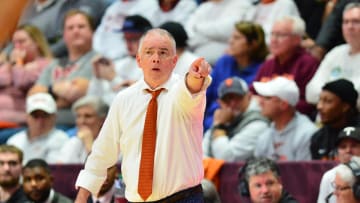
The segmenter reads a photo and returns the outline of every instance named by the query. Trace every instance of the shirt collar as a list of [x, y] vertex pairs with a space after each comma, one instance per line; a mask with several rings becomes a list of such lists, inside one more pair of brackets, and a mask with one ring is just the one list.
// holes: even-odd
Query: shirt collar
[[40, 3], [39, 0], [36, 0], [35, 3], [36, 11], [39, 12], [45, 9], [55, 2], [57, 0], [48, 0], [43, 3]]

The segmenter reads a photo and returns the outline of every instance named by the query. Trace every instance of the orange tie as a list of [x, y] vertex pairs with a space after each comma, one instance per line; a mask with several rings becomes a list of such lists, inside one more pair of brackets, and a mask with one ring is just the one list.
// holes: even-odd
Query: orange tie
[[149, 102], [145, 119], [144, 129], [143, 136], [142, 144], [141, 159], [139, 173], [138, 192], [144, 201], [151, 195], [152, 191], [153, 176], [154, 162], [154, 158], [156, 142], [156, 131], [157, 109], [157, 98], [160, 93], [163, 89], [158, 90], [154, 91], [146, 90], [152, 94], [152, 98]]

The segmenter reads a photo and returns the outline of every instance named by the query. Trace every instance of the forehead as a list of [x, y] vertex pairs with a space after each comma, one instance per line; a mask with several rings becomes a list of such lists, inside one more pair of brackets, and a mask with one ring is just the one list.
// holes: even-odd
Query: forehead
[[277, 179], [273, 172], [272, 171], [268, 171], [268, 172], [263, 173], [251, 176], [249, 179], [249, 183], [253, 182], [253, 183], [257, 182], [261, 182], [271, 180], [277, 180]]
[[291, 32], [292, 30], [292, 26], [293, 22], [289, 20], [285, 20], [287, 19], [279, 21], [278, 21], [274, 23], [274, 25], [272, 29], [274, 31]]
[[19, 157], [17, 153], [11, 152], [0, 152], [0, 159], [1, 161], [12, 160], [19, 160]]
[[360, 148], [360, 142], [354, 139], [350, 138], [344, 138], [340, 141], [339, 146], [351, 145], [355, 145]]
[[322, 90], [320, 94], [320, 98], [325, 98], [329, 99], [338, 100], [340, 101], [341, 100], [337, 95], [330, 91], [326, 90]]
[[28, 168], [24, 168], [23, 171], [23, 175], [25, 176], [40, 175], [47, 176], [49, 175], [43, 167], [37, 166], [36, 167]]
[[68, 26], [75, 23], [82, 23], [89, 24], [85, 16], [81, 14], [77, 13], [79, 14], [76, 14], [69, 16], [65, 19], [65, 21], [64, 25], [67, 26]]
[[169, 36], [160, 34], [155, 32], [149, 32], [144, 38], [142, 44], [142, 49], [146, 50], [147, 49], [158, 49], [171, 50], [172, 48], [172, 44], [170, 39]]
[[343, 17], [344, 18], [358, 18], [359, 20], [360, 16], [360, 7], [355, 7], [353, 8], [352, 8], [344, 12]]

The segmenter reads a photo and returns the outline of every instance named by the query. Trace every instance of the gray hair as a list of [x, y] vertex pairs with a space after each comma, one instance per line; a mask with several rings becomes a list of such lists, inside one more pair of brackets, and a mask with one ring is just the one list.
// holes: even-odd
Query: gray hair
[[215, 186], [211, 181], [207, 179], [204, 179], [201, 181], [201, 185], [203, 189], [204, 199], [204, 203], [221, 203], [219, 195], [217, 190]]
[[360, 2], [353, 2], [346, 4], [346, 5], [343, 11], [343, 14], [349, 10], [353, 9], [354, 8], [360, 8]]
[[[337, 172], [335, 173], [340, 176], [343, 181], [347, 183], [351, 186], [353, 186], [354, 185], [356, 181], [356, 177], [355, 177], [351, 168], [345, 164], [341, 164], [337, 166], [333, 169]], [[360, 170], [360, 157], [354, 156], [351, 158], [351, 162], [354, 162], [359, 168]]]
[[272, 160], [265, 157], [257, 157], [259, 158], [254, 158], [247, 161], [245, 171], [245, 177], [244, 175], [245, 180], [249, 181], [250, 177], [257, 175], [263, 174], [270, 171], [273, 173], [276, 178], [280, 178], [280, 175], [278, 167], [276, 164], [276, 162]]
[[301, 17], [295, 16], [283, 16], [279, 18], [275, 21], [275, 23], [280, 22], [290, 21], [292, 24], [292, 33], [296, 35], [299, 35], [300, 37], [304, 37], [306, 32], [306, 26], [305, 22]]
[[79, 98], [72, 106], [72, 110], [74, 114], [78, 108], [81, 107], [86, 106], [90, 106], [95, 109], [96, 112], [99, 117], [106, 117], [107, 113], [108, 113], [109, 107], [103, 100], [98, 97], [91, 95], [84, 95], [86, 96]]
[[167, 30], [159, 28], [154, 28], [145, 32], [142, 36], [139, 41], [138, 54], [142, 48], [143, 44], [143, 41], [145, 37], [149, 34], [154, 34], [154, 33], [158, 34], [162, 36], [164, 36], [170, 39], [172, 46], [173, 49], [172, 50], [175, 55], [176, 53], [176, 43], [174, 38], [173, 37]]

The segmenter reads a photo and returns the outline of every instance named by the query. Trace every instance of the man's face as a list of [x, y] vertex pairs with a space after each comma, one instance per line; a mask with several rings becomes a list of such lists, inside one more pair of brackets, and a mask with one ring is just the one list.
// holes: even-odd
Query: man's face
[[90, 105], [79, 106], [75, 111], [76, 119], [76, 125], [80, 130], [82, 127], [86, 127], [90, 129], [94, 136], [97, 136], [103, 123], [104, 119], [104, 118], [99, 117], [97, 113], [94, 108]]
[[56, 120], [56, 118], [55, 114], [49, 114], [41, 110], [36, 110], [27, 115], [27, 122], [29, 130], [32, 135], [42, 135], [48, 132], [54, 128]]
[[275, 56], [281, 58], [285, 58], [289, 56], [300, 44], [301, 40], [300, 36], [294, 34], [292, 30], [292, 22], [290, 21], [280, 21], [275, 23], [273, 27], [271, 32], [270, 45], [270, 52]]
[[270, 119], [270, 120], [274, 120], [275, 117], [280, 114], [282, 110], [281, 109], [282, 102], [278, 97], [272, 96], [260, 96], [260, 103], [261, 111], [262, 115]]
[[23, 171], [23, 187], [24, 191], [29, 199], [36, 202], [41, 202], [45, 201], [48, 197], [49, 196], [52, 185], [53, 180], [51, 176], [47, 173], [45, 169], [41, 167], [35, 167], [33, 168], [25, 168]]
[[230, 94], [226, 94], [221, 100], [225, 106], [225, 108], [230, 108], [232, 112], [236, 115], [243, 114], [241, 113], [245, 112], [250, 101], [250, 97], [249, 93], [245, 94], [246, 95], [241, 95], [233, 93], [228, 93]]
[[22, 163], [20, 162], [19, 157], [16, 153], [10, 152], [3, 152], [1, 153], [0, 154], [0, 186], [4, 188], [12, 188], [18, 185], [21, 174], [22, 167]]
[[333, 124], [340, 120], [344, 117], [348, 107], [348, 105], [341, 100], [338, 96], [331, 92], [326, 90], [322, 90], [320, 94], [319, 100], [317, 104], [317, 109], [319, 113], [321, 120], [322, 124]]
[[339, 174], [336, 174], [335, 179], [333, 183], [334, 190], [334, 194], [336, 197], [336, 202], [339, 203], [356, 203], [359, 201], [356, 201], [354, 196], [353, 193], [352, 187], [348, 183], [343, 180]]
[[345, 41], [353, 48], [354, 47], [358, 49], [360, 46], [360, 39], [359, 41], [360, 35], [360, 8], [353, 8], [351, 9], [346, 11], [343, 15], [342, 30]]
[[249, 180], [249, 186], [250, 196], [252, 203], [278, 203], [280, 199], [282, 192], [282, 185], [280, 181], [273, 173], [273, 172], [270, 171], [265, 173], [257, 175], [251, 176]]
[[177, 57], [174, 48], [174, 46], [171, 42], [169, 37], [153, 32], [147, 34], [143, 40], [142, 45], [136, 57], [138, 65], [142, 68], [144, 76], [145, 81], [153, 88], [158, 86], [166, 82], [169, 78], [175, 66], [177, 61]]
[[339, 161], [342, 163], [348, 163], [353, 155], [358, 156], [360, 156], [360, 142], [357, 141], [351, 138], [343, 138], [337, 147]]
[[89, 23], [86, 18], [86, 17], [81, 14], [75, 14], [75, 15], [68, 17], [65, 22], [64, 27], [64, 32], [63, 37], [68, 49], [83, 49], [81, 50], [91, 49], [92, 40], [93, 32]]

